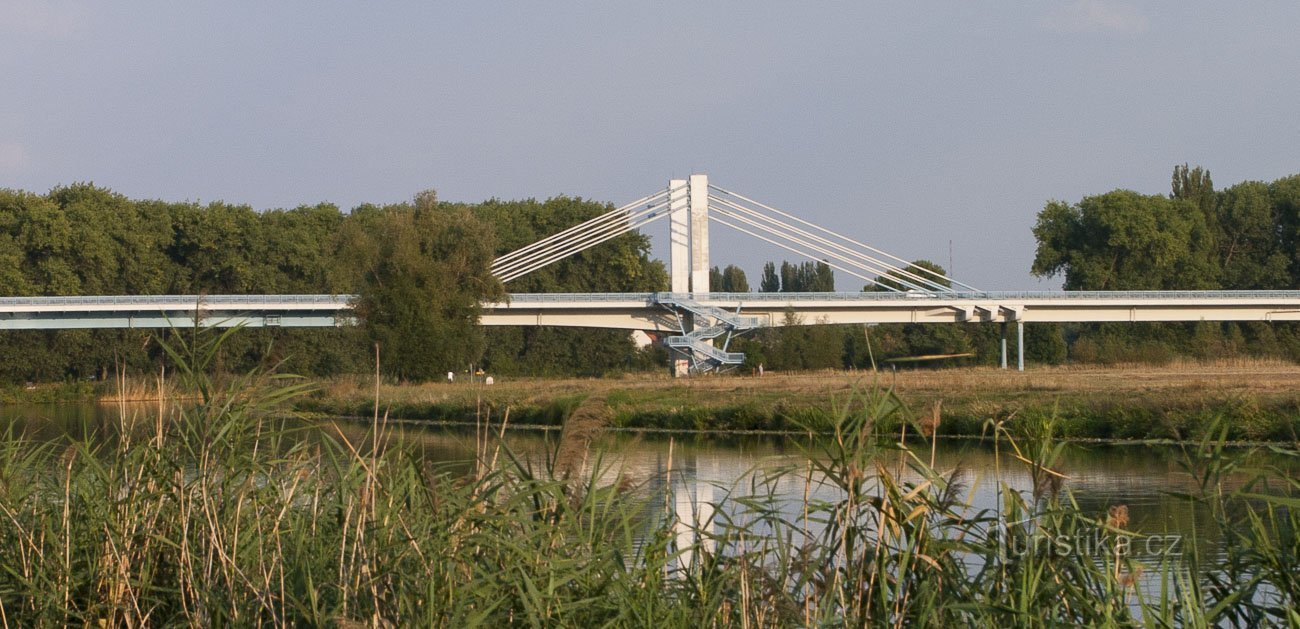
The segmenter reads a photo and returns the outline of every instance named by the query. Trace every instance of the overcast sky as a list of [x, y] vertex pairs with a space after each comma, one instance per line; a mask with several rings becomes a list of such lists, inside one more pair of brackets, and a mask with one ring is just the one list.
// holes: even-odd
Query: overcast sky
[[[713, 182], [910, 259], [929, 258], [948, 266], [950, 240], [955, 276], [984, 289], [1046, 289], [1060, 286], [1029, 275], [1034, 246], [1030, 228], [1044, 202], [1123, 188], [1166, 194], [1174, 163], [1207, 166], [1217, 185], [1300, 173], [1300, 3], [1077, 0], [1035, 2], [553, 2], [220, 2], [81, 2], [69, 0], [0, 0], [0, 186], [43, 192], [58, 184], [89, 180], [133, 197], [248, 203], [260, 209], [329, 201], [341, 206], [405, 200], [421, 189], [436, 188], [441, 199], [463, 201], [575, 195], [622, 204], [664, 187], [670, 177], [705, 172]], [[715, 264], [740, 263], [754, 280], [762, 261], [786, 254], [717, 225], [712, 248]], [[651, 228], [661, 250], [666, 225]], [[856, 290], [861, 283], [844, 277], [837, 287]]]

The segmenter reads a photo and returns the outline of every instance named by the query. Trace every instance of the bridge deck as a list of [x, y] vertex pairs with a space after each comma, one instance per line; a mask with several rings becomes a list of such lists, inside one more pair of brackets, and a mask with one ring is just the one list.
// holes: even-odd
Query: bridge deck
[[[1202, 291], [1082, 292], [960, 292], [936, 294], [880, 293], [715, 293], [692, 296], [699, 303], [759, 318], [762, 325], [813, 324], [1004, 322], [1275, 321], [1300, 320], [1300, 291]], [[675, 318], [657, 303], [655, 293], [635, 294], [513, 294], [508, 303], [488, 305], [483, 321], [485, 325], [566, 325], [653, 330], [676, 330]]]
[[[1191, 321], [1300, 321], [1300, 291], [1211, 291], [1079, 292], [832, 293], [715, 293], [684, 296], [703, 304], [758, 318], [761, 325], [877, 323]], [[151, 328], [194, 325], [196, 306], [203, 325], [265, 327], [326, 327], [351, 324], [350, 295], [166, 295], [162, 296], [0, 297], [0, 329]], [[641, 293], [511, 294], [505, 303], [484, 304], [483, 325], [539, 325], [677, 331], [674, 313], [658, 303], [668, 294]]]
[[0, 297], [0, 329], [94, 329], [192, 327], [197, 315], [202, 324], [215, 327], [330, 327], [350, 324], [353, 319], [349, 305], [350, 295], [183, 295], [137, 296], [90, 296]]

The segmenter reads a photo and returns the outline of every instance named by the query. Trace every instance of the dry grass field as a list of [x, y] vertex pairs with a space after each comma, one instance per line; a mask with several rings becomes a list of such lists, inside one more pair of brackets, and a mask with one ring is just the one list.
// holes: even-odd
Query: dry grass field
[[[1060, 418], [1066, 437], [1111, 439], [1190, 439], [1215, 425], [1229, 424], [1233, 440], [1295, 441], [1300, 429], [1300, 366], [1278, 361], [1226, 361], [1149, 366], [1036, 367], [1023, 372], [983, 367], [936, 370], [842, 371], [712, 375], [678, 379], [652, 374], [600, 379], [495, 378], [493, 386], [480, 382], [385, 384], [379, 390], [380, 407], [395, 417], [416, 420], [474, 421], [486, 414], [498, 419], [509, 409], [514, 423], [561, 425], [585, 399], [601, 399], [608, 408], [611, 424], [617, 427], [728, 431], [747, 430], [801, 430], [839, 412], [856, 391], [891, 390], [918, 416], [936, 402], [942, 402], [942, 433], [971, 435], [986, 432], [990, 420], [1006, 421], [1054, 415]], [[326, 381], [301, 409], [329, 415], [371, 416], [375, 405], [374, 379], [350, 377]]]
[[[641, 399], [658, 393], [675, 398], [687, 393], [701, 402], [728, 400], [748, 396], [825, 396], [845, 393], [855, 388], [877, 385], [895, 390], [904, 396], [919, 395], [926, 398], [951, 396], [996, 395], [1022, 396], [1026, 393], [1125, 395], [1146, 392], [1269, 394], [1300, 393], [1300, 365], [1278, 361], [1251, 360], [1157, 365], [1036, 367], [1023, 372], [982, 367], [931, 370], [869, 371], [768, 372], [763, 376], [733, 373], [676, 379], [663, 375], [640, 374], [618, 378], [592, 379], [568, 378], [497, 378], [493, 386], [475, 382], [408, 384], [386, 384], [381, 387], [380, 400], [389, 403], [413, 403], [479, 399], [533, 402], [560, 397], [622, 391]], [[373, 379], [349, 377], [323, 383], [325, 397], [336, 399], [374, 398]]]

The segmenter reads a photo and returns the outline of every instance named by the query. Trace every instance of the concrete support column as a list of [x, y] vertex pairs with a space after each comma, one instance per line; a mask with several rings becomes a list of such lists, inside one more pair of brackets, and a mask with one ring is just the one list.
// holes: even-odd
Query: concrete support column
[[707, 295], [710, 291], [709, 219], [708, 212], [708, 180], [705, 174], [692, 174], [689, 180], [689, 201], [691, 274], [690, 291], [698, 295], [702, 294]]
[[1007, 327], [1007, 323], [1003, 322], [1001, 325], [1001, 340], [1000, 344], [1001, 350], [1001, 369], [1008, 369]]
[[675, 179], [669, 181], [670, 256], [670, 291], [676, 293], [690, 293], [691, 263], [690, 208], [688, 202], [687, 180]]
[[1018, 341], [1017, 345], [1018, 365], [1018, 371], [1023, 372], [1025, 367], [1024, 356], [1025, 358], [1024, 333], [1024, 324], [1022, 320], [1017, 320], [1017, 333]]
[[[674, 293], [689, 293], [691, 276], [690, 229], [690, 211], [686, 179], [672, 179], [669, 183], [670, 261], [670, 291]], [[673, 376], [684, 377], [689, 374], [690, 362], [684, 358], [673, 358]], [[684, 315], [684, 323], [688, 333], [693, 327], [693, 317], [688, 313]]]

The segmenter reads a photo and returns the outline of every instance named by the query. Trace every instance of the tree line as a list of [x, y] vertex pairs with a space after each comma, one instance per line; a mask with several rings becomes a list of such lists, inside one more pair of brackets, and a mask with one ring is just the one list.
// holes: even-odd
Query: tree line
[[[639, 349], [623, 331], [532, 327], [486, 329], [477, 325], [480, 302], [504, 297], [506, 290], [489, 272], [491, 259], [612, 209], [611, 205], [581, 198], [447, 203], [428, 190], [403, 203], [361, 205], [346, 211], [327, 203], [258, 212], [244, 204], [134, 200], [91, 183], [58, 187], [44, 194], [0, 188], [0, 296], [130, 294], [355, 294], [363, 326], [326, 329], [249, 329], [236, 334], [224, 349], [223, 366], [233, 370], [280, 361], [288, 371], [316, 375], [369, 372], [377, 344], [386, 373], [395, 379], [422, 380], [478, 365], [504, 375], [589, 375], [666, 368], [668, 356], [662, 347]], [[1167, 195], [1120, 190], [1045, 205], [1032, 229], [1038, 244], [1031, 272], [1042, 277], [1063, 277], [1065, 290], [1300, 289], [1300, 174], [1270, 182], [1246, 181], [1218, 191], [1205, 168], [1176, 166]], [[996, 364], [1000, 346], [998, 326], [901, 324], [874, 326], [802, 326], [763, 330], [735, 340], [732, 347], [747, 354], [750, 369], [865, 368], [901, 358], [950, 356], [934, 364]], [[1289, 323], [1199, 323], [1180, 324], [1027, 325], [1027, 355], [1030, 362], [1162, 362], [1178, 357], [1266, 356], [1300, 360], [1300, 329]], [[150, 330], [67, 330], [0, 334], [0, 382], [103, 378], [118, 365], [134, 371], [151, 371], [163, 356]], [[667, 271], [651, 257], [648, 237], [631, 232], [514, 281], [510, 292], [648, 292], [668, 290]], [[756, 289], [766, 292], [834, 291], [834, 274], [825, 262], [765, 263]], [[748, 292], [752, 288], [743, 270], [733, 265], [711, 271], [711, 288], [718, 292]], [[907, 289], [900, 279], [886, 275], [862, 290]], [[918, 259], [912, 267], [944, 274], [940, 265]]]
[[[1087, 196], [1076, 203], [1050, 200], [1039, 214], [1033, 232], [1038, 244], [1031, 272], [1041, 277], [1063, 277], [1065, 290], [1300, 290], [1300, 174], [1270, 182], [1247, 181], [1216, 190], [1209, 170], [1184, 164], [1174, 168], [1168, 194], [1145, 194], [1125, 189]], [[1062, 328], [1070, 360], [1080, 362], [1163, 362], [1182, 356], [1201, 358], [1253, 356], [1300, 360], [1300, 328], [1290, 323], [1201, 322], [1197, 323], [1068, 325]]]
[[[489, 271], [492, 258], [613, 208], [608, 204], [573, 197], [469, 204], [440, 202], [432, 190], [405, 203], [361, 205], [347, 212], [329, 203], [263, 211], [239, 204], [134, 200], [91, 183], [57, 187], [44, 195], [0, 188], [0, 296], [151, 294], [261, 294], [294, 293], [355, 294], [363, 326], [326, 329], [248, 329], [233, 335], [223, 350], [221, 367], [236, 371], [272, 361], [295, 373], [322, 375], [371, 372], [375, 344], [379, 346], [387, 376], [418, 381], [485, 363], [505, 373], [596, 375], [611, 370], [646, 369], [663, 360], [655, 351], [640, 351], [624, 332], [599, 330], [485, 329], [477, 325], [480, 301], [504, 297], [504, 289]], [[64, 330], [11, 332], [0, 335], [0, 381], [19, 382], [107, 377], [118, 366], [137, 372], [152, 372], [163, 358], [153, 330]], [[649, 238], [633, 232], [513, 282], [514, 291], [655, 291], [667, 288], [667, 274], [661, 263], [649, 259]]]

